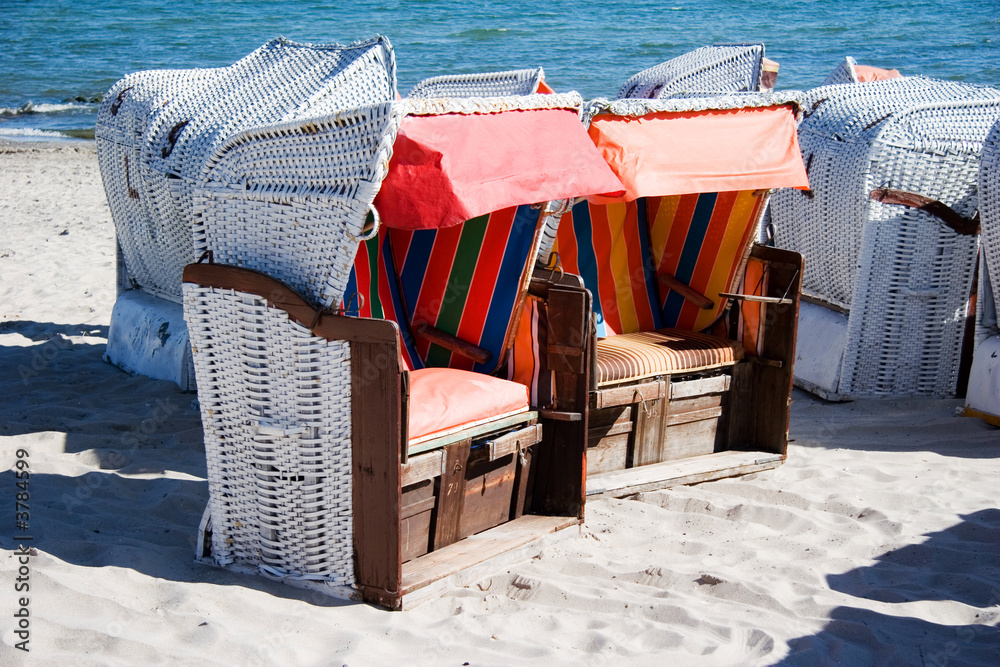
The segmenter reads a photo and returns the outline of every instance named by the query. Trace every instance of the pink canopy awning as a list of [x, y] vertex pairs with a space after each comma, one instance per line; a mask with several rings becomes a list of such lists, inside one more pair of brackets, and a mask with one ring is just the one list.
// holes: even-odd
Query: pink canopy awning
[[684, 112], [657, 112], [638, 117], [599, 115], [593, 119], [589, 131], [592, 140], [626, 188], [625, 197], [588, 196], [595, 203], [632, 200], [641, 197], [778, 188], [783, 187], [808, 189], [808, 180], [799, 147], [793, 111], [788, 106]]
[[410, 115], [403, 120], [394, 145], [388, 173], [374, 202], [384, 224], [393, 228], [420, 229], [448, 227], [472, 218], [511, 206], [598, 194], [614, 196], [623, 193], [623, 187], [588, 137], [576, 111], [569, 109], [537, 109], [485, 114]]

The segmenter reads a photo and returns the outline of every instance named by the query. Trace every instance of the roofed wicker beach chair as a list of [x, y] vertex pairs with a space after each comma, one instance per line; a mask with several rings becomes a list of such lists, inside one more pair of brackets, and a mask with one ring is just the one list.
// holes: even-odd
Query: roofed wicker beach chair
[[719, 44], [700, 48], [635, 74], [622, 85], [617, 94], [617, 98], [667, 99], [673, 97], [698, 96], [744, 92], [760, 92], [774, 88], [779, 68], [779, 64], [764, 57], [765, 47], [761, 43], [751, 44]]
[[843, 62], [823, 81], [822, 86], [849, 83], [859, 83], [897, 78], [901, 76], [900, 72], [894, 69], [890, 70], [868, 66], [858, 65], [854, 58], [847, 56]]
[[591, 138], [627, 189], [622, 198], [593, 197], [574, 206], [559, 223], [555, 248], [560, 270], [580, 276], [593, 294], [597, 344], [590, 401], [587, 496], [618, 495], [758, 471], [778, 466], [785, 457], [801, 264], [799, 254], [754, 245], [754, 234], [772, 188], [808, 186], [795, 133], [795, 105], [791, 97], [769, 94], [682, 100], [596, 100], [585, 113]]
[[544, 82], [544, 72], [542, 67], [537, 68], [485, 73], [446, 75], [429, 78], [418, 83], [408, 93], [409, 98], [484, 97], [499, 97], [553, 92]]
[[[530, 280], [545, 219], [561, 207], [555, 200], [622, 189], [578, 122], [581, 99], [575, 94], [463, 100], [412, 100], [348, 110], [326, 118], [270, 126], [233, 135], [212, 157], [197, 196], [196, 244], [217, 262], [190, 265], [185, 271], [185, 310], [191, 332], [206, 439], [210, 498], [202, 526], [201, 557], [211, 562], [395, 609], [411, 606], [453, 584], [530, 555], [583, 520], [590, 297], [581, 286]], [[528, 358], [512, 364], [520, 345]], [[416, 299], [411, 281], [422, 281]]]
[[976, 312], [975, 345], [966, 396], [965, 415], [978, 417], [995, 426], [1000, 426], [1000, 324], [997, 316], [1000, 304], [997, 291], [1000, 286], [1000, 121], [993, 126], [984, 142], [978, 180], [979, 208], [981, 215], [981, 240], [979, 262], [979, 286]]
[[196, 258], [192, 237], [193, 189], [209, 156], [233, 133], [254, 126], [325, 114], [346, 106], [389, 100], [396, 96], [395, 61], [389, 40], [380, 36], [350, 45], [310, 45], [276, 38], [231, 66], [211, 69], [153, 70], [127, 75], [108, 91], [99, 112], [96, 133], [98, 157], [119, 243], [118, 296], [110, 327], [107, 359], [128, 370], [177, 382], [183, 389], [194, 389], [188, 339], [180, 309], [182, 268]]
[[1000, 116], [1000, 90], [918, 77], [905, 77], [883, 81], [821, 87], [802, 96], [805, 117], [798, 130], [812, 189], [803, 192], [783, 191], [773, 198], [770, 211], [777, 246], [799, 251], [805, 259], [804, 292], [808, 301], [801, 310], [795, 378], [799, 386], [830, 400], [869, 396], [956, 396], [977, 253], [977, 179], [981, 149], [988, 130]]

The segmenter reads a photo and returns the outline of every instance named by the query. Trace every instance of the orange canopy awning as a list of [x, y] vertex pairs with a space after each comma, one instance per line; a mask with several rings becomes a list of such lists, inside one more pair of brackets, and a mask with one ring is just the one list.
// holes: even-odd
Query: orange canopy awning
[[396, 228], [419, 229], [447, 227], [507, 207], [597, 194], [614, 195], [623, 193], [623, 187], [590, 141], [576, 111], [571, 109], [535, 109], [483, 114], [410, 115], [403, 120], [395, 142], [388, 173], [374, 202], [385, 225]]
[[634, 200], [641, 197], [793, 187], [803, 189], [809, 185], [798, 142], [794, 114], [788, 106], [682, 112], [655, 112], [636, 117], [601, 114], [594, 118], [589, 129], [591, 139], [626, 188], [625, 197], [588, 196], [593, 203]]

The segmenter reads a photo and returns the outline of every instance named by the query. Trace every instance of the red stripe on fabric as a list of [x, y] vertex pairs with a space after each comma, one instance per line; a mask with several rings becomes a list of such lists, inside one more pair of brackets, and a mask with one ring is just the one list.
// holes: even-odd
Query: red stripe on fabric
[[617, 333], [623, 332], [617, 302], [617, 295], [610, 255], [613, 239], [607, 214], [607, 207], [603, 205], [590, 205], [590, 211], [592, 234], [592, 242], [598, 261], [598, 276], [599, 290], [601, 294], [602, 309], [605, 325]]
[[638, 226], [638, 215], [637, 206], [643, 202], [637, 200], [627, 203], [625, 228], [628, 270], [630, 286], [639, 331], [655, 330], [656, 325], [647, 294], [644, 266], [645, 256]]
[[[517, 207], [512, 207], [491, 213], [486, 228], [476, 266], [457, 333], [457, 338], [478, 344], [482, 337], [504, 255], [509, 239]], [[453, 354], [452, 367], [472, 370], [474, 366], [473, 360]]]
[[[367, 244], [359, 243], [354, 265], [356, 275], [358, 296], [353, 298], [359, 298], [362, 302], [359, 308], [359, 316], [371, 318], [371, 294], [370, 283], [371, 279], [369, 259], [367, 249]], [[346, 296], [352, 299], [352, 294]]]
[[[413, 309], [412, 319], [414, 326], [420, 323], [435, 325], [440, 312], [463, 226], [457, 225], [437, 231], [416, 304], [409, 306]], [[425, 359], [431, 343], [424, 338], [417, 338], [417, 352]]]
[[[705, 293], [715, 267], [720, 249], [739, 193], [735, 192], [720, 192], [717, 196], [714, 208], [700, 248], [698, 258], [689, 285], [694, 290]], [[700, 311], [698, 305], [686, 300], [681, 309], [676, 326], [680, 328], [693, 329]]]
[[401, 273], [413, 235], [413, 231], [409, 230], [389, 229], [387, 232], [391, 241], [393, 258], [398, 273]]
[[[686, 238], [688, 233], [699, 198], [699, 194], [681, 195], [660, 262], [657, 271], [657, 276], [664, 272], [675, 276]], [[666, 290], [660, 289], [662, 307], [665, 300]]]

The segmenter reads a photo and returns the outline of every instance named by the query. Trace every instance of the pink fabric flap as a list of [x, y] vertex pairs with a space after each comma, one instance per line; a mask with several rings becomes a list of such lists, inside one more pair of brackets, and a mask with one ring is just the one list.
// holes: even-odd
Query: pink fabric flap
[[[590, 136], [626, 189], [625, 202], [641, 197], [765, 189], [783, 187], [808, 188], [808, 180], [799, 147], [793, 111], [788, 106], [688, 112], [658, 112], [639, 117], [601, 115], [594, 118], [589, 130]], [[587, 198], [594, 203], [609, 203], [623, 200], [593, 195]]]
[[408, 432], [410, 442], [423, 437], [435, 434], [443, 434], [456, 428], [529, 409], [528, 388], [518, 383], [474, 372], [447, 368], [426, 368], [409, 372], [409, 405]]
[[487, 114], [449, 114], [405, 117], [394, 145], [388, 174], [374, 203], [385, 225], [396, 228], [421, 229], [448, 227], [478, 216], [508, 207], [587, 195], [621, 193], [623, 188], [588, 138], [575, 110], [567, 109], [541, 109]]
[[875, 67], [859, 65], [855, 65], [854, 67], [858, 82], [866, 82], [887, 80], [901, 77], [899, 70], [888, 70]]

